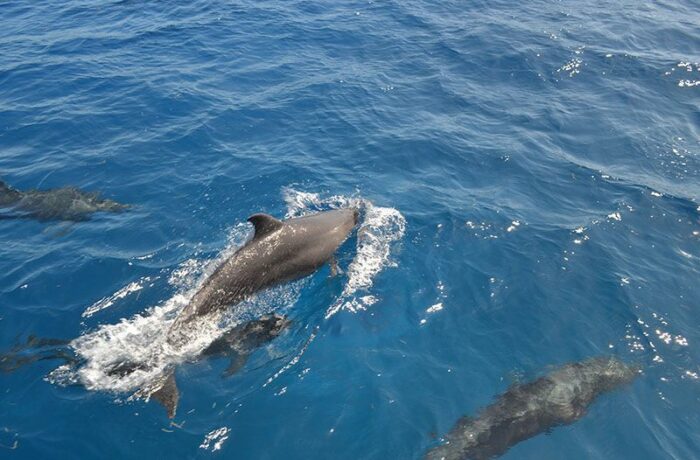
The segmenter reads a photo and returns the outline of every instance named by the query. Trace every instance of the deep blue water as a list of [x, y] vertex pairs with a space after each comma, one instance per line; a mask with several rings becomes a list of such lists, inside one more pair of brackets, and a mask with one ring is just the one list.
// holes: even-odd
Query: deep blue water
[[[86, 350], [94, 359], [137, 352], [166, 321], [165, 317], [221, 256], [246, 239], [245, 217], [260, 211], [281, 217], [351, 203], [362, 203], [371, 245], [353, 237], [340, 250], [341, 277], [329, 278], [329, 269], [248, 302], [250, 314], [282, 311], [294, 321], [290, 330], [252, 355], [242, 372], [224, 379], [225, 359], [180, 365], [176, 374], [182, 397], [173, 426], [160, 406], [89, 386], [116, 382], [61, 375], [58, 362], [43, 361], [0, 376], [0, 458], [78, 458], [417, 459], [464, 414], [475, 414], [513, 382], [530, 380], [556, 365], [608, 353], [642, 365], [644, 374], [628, 387], [600, 398], [581, 421], [516, 445], [503, 459], [688, 459], [700, 457], [700, 11], [694, 1], [362, 2], [109, 2], [69, 1], [0, 3], [0, 178], [20, 189], [74, 185], [135, 206], [127, 212], [73, 224], [0, 219], [0, 349], [7, 349], [30, 334], [60, 338], [95, 337]], [[204, 437], [223, 428], [218, 452]]]

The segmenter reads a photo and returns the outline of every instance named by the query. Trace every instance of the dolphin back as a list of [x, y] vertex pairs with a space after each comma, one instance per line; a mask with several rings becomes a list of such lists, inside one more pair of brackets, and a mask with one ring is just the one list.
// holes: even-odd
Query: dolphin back
[[32, 189], [24, 191], [20, 191], [0, 181], [0, 207], [11, 207], [11, 214], [5, 214], [4, 218], [19, 217], [28, 217], [43, 221], [55, 220], [76, 221], [88, 220], [94, 212], [120, 212], [126, 210], [129, 206], [101, 197], [99, 192], [87, 192], [71, 186], [53, 189], [43, 190]]
[[639, 368], [610, 357], [598, 357], [579, 362], [569, 363], [536, 380], [523, 384], [513, 385], [491, 405], [487, 407], [475, 418], [463, 417], [446, 436], [444, 443], [428, 451], [425, 458], [432, 460], [482, 460], [494, 458], [503, 454], [516, 444], [558, 426], [571, 424], [585, 416], [588, 407], [602, 394], [616, 389], [631, 382], [639, 373]]
[[257, 292], [282, 283], [302, 278], [313, 273], [324, 264], [328, 262], [356, 225], [358, 214], [356, 209], [338, 209], [282, 221], [266, 214], [254, 214], [248, 220], [255, 228], [254, 236], [242, 247], [219, 265], [215, 271], [206, 279], [185, 308], [181, 311], [168, 332], [168, 343], [179, 347], [187, 341], [193, 323], [203, 316], [216, 313], [243, 300]]

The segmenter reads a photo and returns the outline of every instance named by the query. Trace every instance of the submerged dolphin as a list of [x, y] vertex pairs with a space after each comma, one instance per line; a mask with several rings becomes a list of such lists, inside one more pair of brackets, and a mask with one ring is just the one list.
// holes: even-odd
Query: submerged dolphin
[[[230, 363], [224, 373], [225, 377], [231, 376], [242, 368], [253, 351], [280, 335], [291, 324], [286, 316], [273, 314], [238, 325], [230, 330], [213, 342], [199, 354], [199, 357], [218, 357], [222, 356], [230, 358]], [[147, 399], [153, 398], [164, 406], [170, 419], [174, 418], [179, 400], [179, 392], [175, 379], [174, 369], [171, 367], [147, 386], [139, 390], [136, 394]], [[108, 375], [118, 375], [123, 377], [138, 369], [147, 369], [147, 363], [133, 363], [121, 362], [108, 371]], [[190, 362], [197, 361], [198, 357], [194, 357]]]
[[201, 356], [210, 357], [224, 356], [230, 358], [230, 364], [224, 372], [224, 376], [230, 376], [242, 368], [253, 351], [278, 336], [290, 325], [290, 321], [284, 316], [274, 314], [265, 316], [257, 320], [238, 325], [213, 342], [202, 352]]
[[73, 187], [64, 187], [55, 189], [18, 191], [0, 180], [0, 209], [7, 209], [0, 214], [2, 218], [29, 217], [44, 221], [49, 220], [57, 220], [78, 221], [87, 220], [94, 212], [121, 212], [129, 207], [109, 199], [101, 198], [99, 192], [85, 192]]
[[69, 363], [73, 363], [77, 361], [68, 348], [70, 341], [62, 339], [42, 338], [30, 334], [25, 343], [16, 345], [8, 352], [0, 353], [0, 372], [8, 373], [16, 370], [26, 365], [36, 362], [46, 360], [55, 360], [59, 359]]
[[484, 460], [502, 455], [513, 445], [547, 431], [554, 427], [573, 423], [585, 415], [588, 407], [598, 396], [631, 382], [638, 374], [638, 368], [626, 364], [614, 357], [597, 357], [580, 362], [567, 364], [551, 373], [532, 382], [513, 386], [479, 414], [477, 418], [463, 417], [445, 438], [445, 443], [428, 451], [425, 458], [429, 460]]
[[309, 275], [326, 263], [331, 261], [335, 252], [347, 238], [357, 222], [359, 212], [355, 209], [338, 209], [281, 221], [267, 214], [255, 214], [248, 218], [255, 228], [254, 236], [242, 247], [220, 265], [202, 285], [190, 302], [180, 313], [169, 330], [167, 340], [171, 345], [180, 346], [188, 341], [188, 337], [198, 318], [218, 312], [245, 299], [256, 292], [283, 282], [295, 280]]

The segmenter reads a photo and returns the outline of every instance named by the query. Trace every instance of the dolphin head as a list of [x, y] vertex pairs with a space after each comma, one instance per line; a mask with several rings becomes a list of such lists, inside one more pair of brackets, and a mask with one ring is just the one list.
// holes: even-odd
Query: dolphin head
[[323, 218], [326, 226], [333, 227], [340, 233], [344, 234], [345, 238], [352, 231], [357, 224], [359, 219], [359, 210], [356, 208], [343, 208], [341, 209], [331, 210], [319, 214], [319, 216]]
[[253, 321], [243, 324], [237, 334], [238, 340], [245, 344], [249, 347], [257, 347], [272, 340], [281, 334], [292, 323], [286, 316], [277, 314], [270, 314]]
[[595, 357], [581, 363], [581, 368], [588, 377], [594, 384], [596, 393], [601, 393], [614, 390], [614, 389], [632, 382], [639, 374], [640, 369], [639, 366], [627, 364], [615, 357]]
[[13, 204], [17, 202], [21, 199], [21, 193], [17, 190], [0, 181], [0, 206], [7, 206]]
[[359, 217], [359, 212], [357, 208], [341, 208], [318, 213], [286, 221], [291, 227], [302, 228], [309, 238], [323, 239], [337, 246], [344, 241], [357, 224]]
[[260, 320], [261, 325], [265, 335], [272, 338], [279, 336], [291, 323], [291, 322], [286, 315], [272, 314], [262, 317]]
[[[348, 237], [357, 224], [359, 216], [358, 210], [354, 208], [344, 208], [331, 210], [301, 217], [289, 219], [280, 224], [280, 231], [271, 233], [270, 247], [274, 247], [275, 259], [279, 279], [292, 279], [308, 275], [330, 260], [335, 252]], [[258, 232], [256, 227], [256, 238]]]
[[126, 204], [119, 203], [113, 200], [109, 199], [102, 199], [96, 203], [97, 209], [101, 211], [112, 212], [118, 213], [126, 210], [130, 208], [130, 205]]

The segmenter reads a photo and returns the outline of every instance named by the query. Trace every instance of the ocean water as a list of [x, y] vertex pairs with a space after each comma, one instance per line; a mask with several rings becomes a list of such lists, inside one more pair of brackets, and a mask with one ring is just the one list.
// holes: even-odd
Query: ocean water
[[[82, 223], [0, 219], [0, 350], [7, 350], [31, 335], [69, 339], [81, 366], [41, 361], [0, 376], [0, 459], [66, 458], [418, 459], [465, 414], [476, 414], [513, 383], [530, 380], [563, 363], [608, 354], [642, 366], [644, 372], [631, 386], [601, 397], [580, 421], [515, 445], [503, 459], [700, 459], [700, 10], [694, 1], [616, 2], [577, 1], [475, 2], [385, 1], [317, 2], [148, 2], [68, 1], [0, 2], [0, 179], [20, 189], [76, 186], [133, 206], [123, 214], [99, 214]], [[175, 371], [182, 398], [172, 424], [160, 406], [134, 395], [152, 375], [142, 372], [124, 379], [106, 374], [107, 365], [119, 359], [147, 359], [157, 368], [185, 359], [163, 352], [162, 333], [207, 273], [250, 236], [246, 217], [259, 211], [286, 217], [350, 205], [362, 208], [360, 228], [339, 250], [340, 276], [331, 277], [328, 269], [249, 299], [228, 321], [235, 323], [276, 311], [293, 321], [283, 335], [257, 349], [240, 372], [224, 378], [225, 358], [183, 363]], [[193, 353], [220, 333], [220, 324], [209, 324], [191, 341]]]

